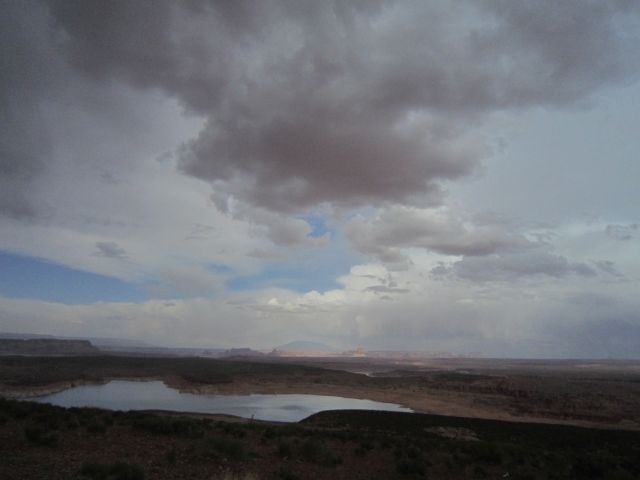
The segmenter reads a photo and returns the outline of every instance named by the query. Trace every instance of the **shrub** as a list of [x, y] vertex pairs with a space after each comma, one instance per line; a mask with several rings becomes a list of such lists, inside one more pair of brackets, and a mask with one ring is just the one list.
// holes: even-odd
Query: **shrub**
[[306, 462], [312, 462], [327, 466], [334, 466], [342, 463], [342, 458], [326, 447], [326, 445], [315, 439], [307, 439], [300, 445], [300, 455]]
[[233, 423], [229, 422], [224, 422], [221, 426], [222, 431], [226, 434], [234, 436], [238, 438], [243, 438], [247, 435], [245, 430], [248, 426]]
[[290, 442], [283, 440], [282, 440], [278, 443], [277, 447], [277, 451], [278, 455], [282, 458], [291, 458], [292, 456], [293, 451]]
[[186, 417], [180, 417], [174, 418], [168, 417], [164, 417], [157, 415], [141, 415], [134, 417], [132, 424], [135, 428], [142, 430], [149, 433], [161, 435], [170, 435], [191, 438], [197, 438], [204, 436], [204, 429], [202, 425], [199, 421]]
[[487, 478], [488, 474], [486, 470], [481, 466], [477, 464], [474, 468], [473, 472], [474, 474], [474, 478]]
[[325, 450], [322, 454], [319, 459], [319, 463], [323, 465], [332, 467], [343, 463], [343, 458], [339, 455], [329, 450]]
[[411, 459], [405, 457], [396, 461], [396, 471], [402, 475], [410, 475], [414, 474], [419, 475], [424, 475], [424, 465], [417, 460]]
[[263, 433], [263, 437], [266, 439], [273, 439], [277, 437], [277, 432], [275, 428], [271, 427], [267, 427], [264, 431]]
[[88, 433], [93, 434], [105, 434], [107, 430], [107, 428], [104, 424], [99, 421], [92, 421], [87, 424], [86, 429]]
[[464, 451], [472, 457], [472, 461], [490, 464], [500, 464], [502, 461], [502, 455], [497, 445], [489, 442], [469, 442]]
[[134, 465], [121, 462], [112, 464], [84, 463], [81, 469], [80, 474], [93, 480], [144, 480], [144, 470], [138, 465]]
[[293, 473], [288, 470], [281, 468], [277, 473], [276, 475], [276, 479], [281, 480], [299, 480], [299, 477]]
[[80, 421], [74, 416], [70, 416], [67, 420], [66, 426], [68, 430], [74, 430], [80, 427]]
[[40, 426], [26, 426], [24, 430], [25, 437], [29, 443], [39, 446], [51, 447], [55, 447], [58, 443], [58, 439], [57, 435], [53, 432], [46, 430]]
[[605, 470], [601, 463], [596, 459], [591, 458], [587, 457], [583, 457], [578, 459], [572, 467], [572, 474], [577, 478], [601, 478], [604, 476]]
[[230, 460], [242, 460], [245, 456], [245, 452], [243, 444], [241, 441], [231, 438], [212, 438], [208, 442], [216, 452]]
[[171, 465], [175, 465], [177, 460], [177, 453], [175, 447], [172, 447], [171, 449], [166, 452], [165, 457], [166, 461]]
[[354, 451], [354, 455], [359, 456], [363, 456], [368, 452], [360, 446], [358, 446]]
[[41, 412], [34, 416], [33, 419], [35, 422], [50, 430], [54, 430], [58, 428], [58, 418], [54, 415], [48, 412]]
[[380, 448], [385, 449], [390, 449], [393, 444], [393, 442], [391, 438], [387, 435], [386, 434], [380, 441]]
[[364, 450], [368, 451], [373, 449], [376, 446], [371, 438], [365, 438], [360, 441], [360, 447]]
[[397, 447], [394, 453], [396, 464], [396, 471], [402, 475], [424, 475], [425, 471], [425, 459], [421, 450], [414, 445], [405, 445], [402, 447]]
[[321, 450], [321, 446], [319, 442], [313, 439], [308, 439], [302, 443], [300, 449], [300, 453], [303, 458], [307, 461], [312, 462], [316, 460]]

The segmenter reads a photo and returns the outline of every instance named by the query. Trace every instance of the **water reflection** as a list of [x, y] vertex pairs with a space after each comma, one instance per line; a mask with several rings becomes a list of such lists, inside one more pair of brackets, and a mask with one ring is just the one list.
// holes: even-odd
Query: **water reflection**
[[86, 406], [117, 410], [145, 410], [150, 409], [217, 414], [226, 414], [273, 421], [296, 422], [314, 413], [325, 410], [344, 409], [361, 409], [411, 412], [411, 410], [395, 404], [332, 396], [293, 394], [210, 395], [183, 393], [168, 387], [161, 381], [119, 381], [115, 380], [103, 385], [93, 385], [79, 386], [54, 394], [33, 398], [33, 400], [65, 407], [81, 407]]

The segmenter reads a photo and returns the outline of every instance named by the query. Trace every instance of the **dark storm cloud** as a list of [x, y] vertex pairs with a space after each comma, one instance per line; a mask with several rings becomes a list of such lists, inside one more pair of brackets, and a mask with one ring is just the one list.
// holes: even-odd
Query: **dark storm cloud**
[[476, 282], [493, 281], [510, 281], [528, 277], [544, 276], [556, 278], [563, 278], [573, 275], [584, 277], [591, 277], [597, 275], [597, 271], [585, 263], [573, 262], [562, 256], [540, 251], [509, 254], [492, 255], [483, 257], [465, 257], [461, 260], [450, 265], [440, 264], [432, 270], [432, 274], [437, 277], [452, 275], [459, 278]]
[[51, 51], [47, 46], [49, 39], [46, 24], [46, 9], [32, 1], [19, 2], [3, 2], [0, 14], [0, 213], [17, 218], [34, 217], [37, 213], [37, 206], [29, 194], [39, 174], [45, 166], [48, 145], [47, 130], [39, 109], [39, 104], [55, 80], [55, 68], [50, 60]]
[[473, 138], [474, 126], [486, 115], [497, 110], [541, 105], [554, 106], [577, 102], [607, 83], [623, 81], [638, 63], [634, 37], [627, 32], [623, 15], [638, 15], [637, 2], [561, 1], [401, 2], [197, 1], [181, 2], [78, 1], [48, 1], [58, 27], [64, 31], [66, 56], [74, 67], [93, 79], [125, 82], [143, 89], [158, 89], [178, 98], [187, 109], [207, 118], [206, 127], [180, 151], [184, 171], [211, 182], [218, 193], [233, 196], [251, 205], [283, 212], [297, 211], [324, 202], [345, 206], [393, 203], [420, 204], [437, 201], [442, 180], [453, 180], [473, 171], [486, 151], [482, 142]]
[[107, 242], [96, 242], [95, 247], [96, 245], [97, 251], [93, 254], [96, 256], [100, 256], [102, 257], [123, 260], [128, 258], [126, 250], [119, 246], [116, 242], [109, 241]]

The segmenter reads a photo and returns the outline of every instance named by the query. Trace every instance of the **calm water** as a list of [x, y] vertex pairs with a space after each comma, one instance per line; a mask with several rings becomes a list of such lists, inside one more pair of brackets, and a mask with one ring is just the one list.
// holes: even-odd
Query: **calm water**
[[54, 394], [32, 398], [36, 401], [66, 407], [77, 407], [88, 406], [116, 410], [143, 410], [150, 409], [217, 414], [227, 414], [249, 418], [253, 415], [257, 419], [275, 421], [296, 422], [310, 415], [324, 410], [345, 409], [360, 409], [411, 412], [411, 410], [395, 404], [332, 396], [294, 394], [210, 395], [183, 393], [168, 387], [161, 381], [111, 381], [104, 385], [95, 385], [79, 386]]

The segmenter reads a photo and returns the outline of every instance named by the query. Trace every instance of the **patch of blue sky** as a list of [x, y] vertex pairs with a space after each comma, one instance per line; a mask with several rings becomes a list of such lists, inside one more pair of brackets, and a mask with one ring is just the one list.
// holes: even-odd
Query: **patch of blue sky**
[[348, 246], [348, 242], [340, 234], [336, 232], [327, 246], [303, 250], [302, 252], [286, 262], [272, 263], [256, 274], [231, 278], [225, 283], [230, 290], [239, 291], [256, 290], [270, 288], [283, 288], [302, 293], [314, 290], [322, 292], [342, 287], [336, 280], [341, 276], [348, 274], [352, 265], [361, 262], [362, 258], [354, 254]]
[[308, 223], [312, 230], [307, 236], [317, 238], [324, 236], [327, 232], [332, 233], [331, 229], [329, 229], [327, 225], [326, 220], [322, 214], [316, 211], [313, 211], [305, 215], [298, 217], [304, 220]]
[[115, 278], [79, 270], [56, 264], [37, 258], [18, 255], [7, 252], [0, 251], [0, 295], [12, 298], [27, 298], [69, 304], [90, 304], [102, 301], [107, 302], [141, 302], [147, 300], [148, 296], [145, 292], [134, 285]]

